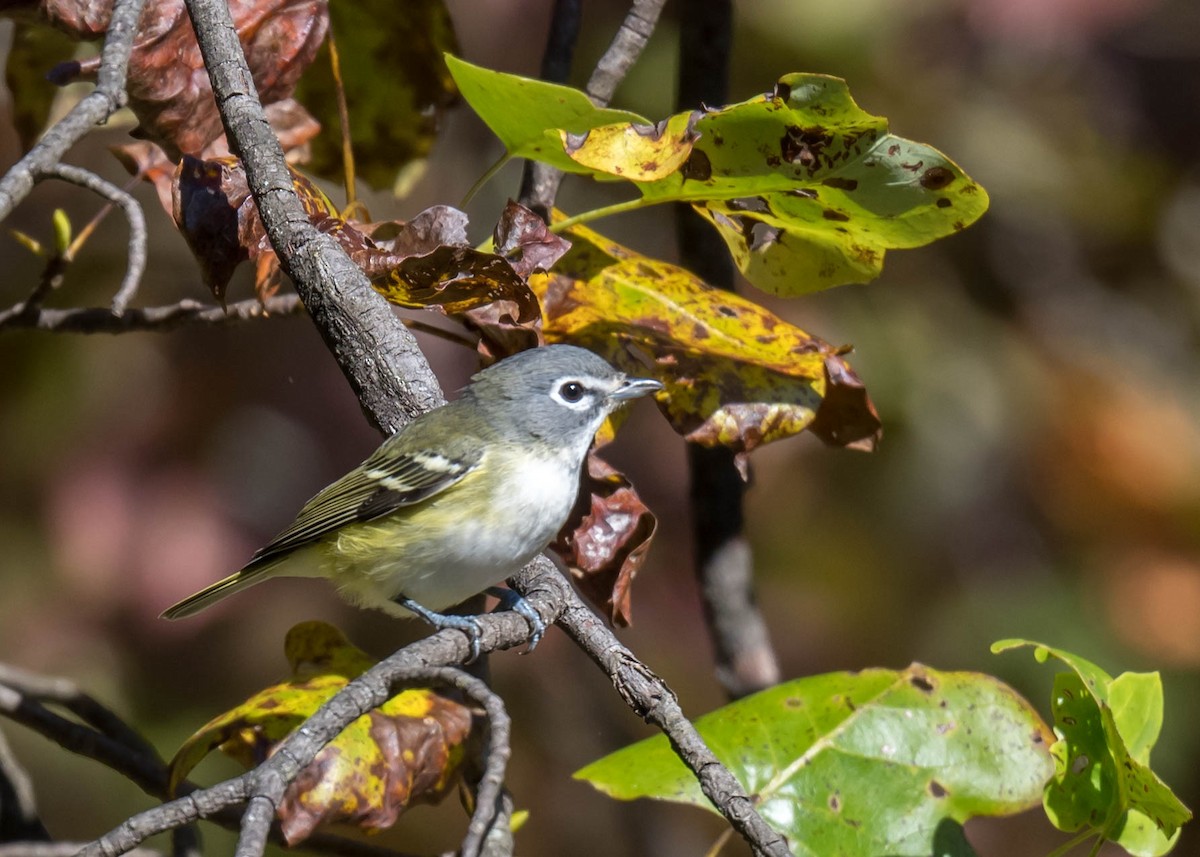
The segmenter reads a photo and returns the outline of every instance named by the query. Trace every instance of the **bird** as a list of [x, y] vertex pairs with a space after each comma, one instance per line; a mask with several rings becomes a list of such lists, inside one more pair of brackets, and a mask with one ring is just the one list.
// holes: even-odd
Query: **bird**
[[502, 604], [526, 617], [531, 626], [530, 651], [545, 629], [536, 611], [516, 593], [496, 587], [546, 548], [565, 524], [579, 492], [581, 470], [597, 430], [614, 410], [631, 400], [664, 389], [658, 380], [627, 376], [598, 355], [579, 347], [558, 343], [520, 352], [477, 372], [458, 398], [418, 417], [387, 438], [363, 463], [316, 494], [300, 509], [293, 522], [257, 552], [242, 569], [171, 606], [161, 615], [169, 620], [187, 617], [255, 584], [277, 576], [325, 577], [349, 603], [403, 617], [418, 616], [438, 629], [457, 628], [469, 636], [473, 658], [478, 655], [480, 629], [476, 617], [449, 615], [442, 612], [483, 591], [502, 596]]

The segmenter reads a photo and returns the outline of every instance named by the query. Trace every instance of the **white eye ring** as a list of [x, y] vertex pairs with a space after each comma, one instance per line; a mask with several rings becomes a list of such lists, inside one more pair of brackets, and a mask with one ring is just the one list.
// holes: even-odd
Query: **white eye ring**
[[573, 410], [580, 411], [587, 410], [591, 405], [593, 397], [588, 386], [580, 380], [574, 379], [564, 381], [556, 385], [551, 393], [551, 397], [560, 404]]

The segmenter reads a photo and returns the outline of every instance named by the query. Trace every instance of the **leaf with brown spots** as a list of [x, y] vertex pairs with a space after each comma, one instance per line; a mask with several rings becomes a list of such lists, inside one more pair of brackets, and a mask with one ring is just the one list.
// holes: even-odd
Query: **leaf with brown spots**
[[793, 326], [758, 305], [735, 294], [710, 287], [683, 268], [641, 256], [582, 226], [568, 231], [575, 244], [552, 274], [529, 279], [542, 304], [542, 330], [547, 342], [571, 342], [597, 351], [629, 374], [651, 374], [666, 385], [655, 399], [674, 427], [692, 441], [708, 445], [725, 445], [741, 453], [813, 426], [825, 442], [871, 449], [879, 435], [880, 422], [860, 382], [842, 356], [845, 352]]
[[[904, 670], [873, 669], [817, 675], [786, 682], [730, 704], [695, 720], [696, 728], [716, 756], [736, 775], [766, 821], [792, 843], [803, 843], [802, 853], [854, 857], [974, 854], [962, 833], [962, 824], [972, 817], [1013, 815], [1036, 805], [1054, 768], [1048, 748], [1054, 734], [1028, 702], [1001, 681], [979, 673], [938, 671], [915, 663]], [[622, 748], [576, 772], [575, 777], [620, 800], [648, 797], [693, 805], [716, 812], [695, 780], [662, 735]]]
[[631, 585], [646, 555], [657, 528], [657, 521], [625, 477], [592, 452], [588, 457], [586, 476], [574, 509], [553, 548], [565, 561], [583, 594], [610, 617], [614, 624], [625, 627], [631, 624]]
[[688, 202], [718, 230], [744, 275], [760, 289], [792, 296], [846, 283], [871, 280], [880, 273], [886, 250], [920, 246], [958, 231], [975, 221], [988, 207], [987, 193], [946, 156], [930, 146], [891, 135], [885, 119], [866, 113], [853, 101], [844, 80], [817, 74], [785, 74], [770, 93], [704, 113], [679, 113], [656, 126], [636, 115], [617, 116], [593, 106], [577, 90], [496, 72], [451, 58], [450, 68], [466, 100], [505, 144], [511, 155], [536, 159], [562, 169], [604, 179], [624, 178], [632, 181], [645, 203]]
[[[442, 694], [425, 688], [403, 691], [381, 706], [353, 722], [325, 748], [288, 788], [277, 813], [289, 845], [304, 841], [320, 823], [349, 822], [369, 831], [389, 827], [405, 809], [417, 802], [438, 802], [454, 784], [472, 722], [470, 709]], [[276, 746], [339, 690], [375, 663], [364, 653], [349, 643], [339, 630], [321, 621], [300, 623], [289, 632], [284, 648], [293, 673], [289, 680], [259, 692], [245, 702], [209, 722], [184, 743], [170, 764], [170, 787], [173, 792], [199, 761], [217, 748], [249, 768], [270, 757]]]
[[703, 114], [698, 112], [678, 114], [655, 125], [636, 123], [621, 123], [597, 127], [580, 134], [560, 131], [565, 153], [575, 162], [603, 173], [637, 182], [650, 182], [665, 178], [680, 169], [688, 159], [699, 136], [695, 129], [696, 120]]

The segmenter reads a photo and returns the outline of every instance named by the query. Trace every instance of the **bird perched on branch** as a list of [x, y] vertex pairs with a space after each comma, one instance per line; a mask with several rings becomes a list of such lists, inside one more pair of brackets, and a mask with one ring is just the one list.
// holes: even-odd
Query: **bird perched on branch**
[[[663, 388], [657, 380], [630, 378], [588, 350], [566, 345], [554, 345], [521, 352], [477, 373], [458, 399], [423, 415], [390, 436], [367, 460], [305, 503], [293, 522], [238, 572], [177, 603], [162, 614], [170, 620], [190, 616], [247, 587], [276, 576], [328, 577], [348, 602], [402, 616], [417, 615], [436, 627], [463, 629], [472, 639], [472, 655], [477, 655], [480, 629], [475, 617], [448, 615], [440, 612], [501, 583], [548, 546], [565, 523], [578, 494], [581, 469], [594, 436], [606, 417], [625, 402]], [[531, 622], [531, 649], [545, 629], [536, 612], [515, 593], [504, 589], [500, 597]]]

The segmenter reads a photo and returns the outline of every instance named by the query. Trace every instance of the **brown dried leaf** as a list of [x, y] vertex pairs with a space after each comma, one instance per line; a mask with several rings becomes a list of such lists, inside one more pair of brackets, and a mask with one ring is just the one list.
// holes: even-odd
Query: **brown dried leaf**
[[[423, 255], [432, 251], [442, 244], [465, 246], [469, 244], [467, 231], [468, 217], [463, 211], [447, 205], [436, 205], [424, 210], [407, 222], [390, 222], [372, 225], [368, 232], [377, 244], [397, 256]], [[395, 237], [382, 241], [379, 234], [384, 227], [396, 227]]]
[[546, 272], [571, 248], [571, 242], [549, 231], [545, 222], [535, 213], [510, 198], [495, 229], [493, 240], [495, 252], [507, 260], [520, 277], [526, 278], [536, 272]]
[[643, 503], [628, 479], [591, 452], [588, 457], [588, 470], [573, 513], [553, 547], [563, 557], [583, 594], [608, 614], [615, 625], [624, 626], [631, 624], [631, 585], [644, 560], [657, 528], [657, 521], [647, 506]]
[[[248, 186], [243, 166], [239, 160], [231, 156], [203, 161], [185, 155], [174, 175], [172, 215], [200, 264], [203, 278], [217, 299], [223, 302], [226, 287], [236, 267], [244, 261], [274, 255]], [[300, 174], [292, 170], [293, 183], [303, 206], [315, 226], [334, 235], [349, 250], [370, 241], [337, 217], [336, 208], [320, 190]], [[267, 269], [260, 268], [259, 288], [260, 294]]]
[[[128, 67], [129, 105], [141, 122], [137, 135], [162, 145], [171, 161], [185, 155], [224, 154], [225, 147], [211, 148], [224, 134], [204, 66], [183, 0], [159, 0], [146, 6], [136, 33]], [[290, 98], [300, 74], [310, 65], [328, 30], [328, 4], [322, 0], [234, 0], [229, 6], [260, 98], [266, 106]], [[103, 35], [111, 16], [112, 0], [44, 0], [40, 9], [50, 23], [80, 39], [93, 39]], [[311, 118], [297, 105], [286, 108], [293, 117], [284, 123], [286, 128], [313, 127]], [[96, 61], [74, 65], [75, 74], [91, 79], [99, 66]]]

